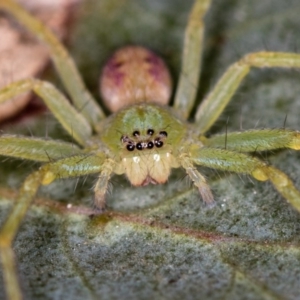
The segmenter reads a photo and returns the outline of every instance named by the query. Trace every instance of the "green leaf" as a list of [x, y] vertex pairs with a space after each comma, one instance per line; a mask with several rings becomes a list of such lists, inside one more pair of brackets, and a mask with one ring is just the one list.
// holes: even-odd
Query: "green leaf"
[[[202, 203], [198, 194], [182, 171], [174, 172], [166, 185], [134, 188], [121, 176], [114, 176], [108, 201], [111, 213], [90, 219], [87, 214], [92, 206], [92, 188], [95, 178], [80, 181], [76, 188], [76, 180], [63, 180], [42, 189], [35, 204], [29, 212], [15, 241], [20, 276], [26, 299], [299, 299], [300, 257], [300, 215], [267, 183], [256, 182], [247, 176], [232, 175], [215, 172], [206, 172], [215, 197], [216, 206], [208, 208]], [[96, 94], [100, 67], [116, 47], [132, 43], [147, 46], [161, 54], [170, 66], [175, 84], [180, 70], [180, 57], [184, 28], [192, 1], [167, 0], [86, 1], [72, 40], [72, 53], [78, 62], [89, 88]], [[269, 1], [254, 0], [226, 1], [219, 0], [214, 2], [206, 18], [207, 29], [199, 102], [229, 65], [249, 52], [262, 50], [295, 51], [299, 48], [299, 24], [300, 4], [298, 0], [283, 1], [279, 0]], [[284, 126], [295, 129], [300, 128], [300, 97], [299, 70], [253, 70], [242, 85], [231, 104], [214, 127], [211, 133], [222, 132], [229, 131], [244, 129], [269, 127], [275, 128]], [[2, 164], [1, 175], [1, 221], [6, 217], [15, 197], [15, 190], [24, 178], [36, 165], [11, 161]], [[300, 154], [292, 151], [280, 151], [264, 158], [288, 174], [300, 189]], [[44, 134], [43, 120], [37, 119], [31, 127], [33, 132]], [[46, 122], [49, 130], [56, 132], [51, 119]], [[16, 125], [11, 131], [25, 127]], [[0, 298], [5, 297], [0, 287]]]

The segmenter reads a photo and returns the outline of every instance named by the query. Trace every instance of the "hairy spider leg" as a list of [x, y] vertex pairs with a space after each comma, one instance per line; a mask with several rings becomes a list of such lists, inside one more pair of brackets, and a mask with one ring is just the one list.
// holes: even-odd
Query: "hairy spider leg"
[[[41, 166], [39, 170], [29, 175], [26, 179], [21, 188], [17, 199], [8, 218], [1, 229], [0, 234], [0, 253], [2, 262], [5, 285], [6, 291], [9, 299], [13, 299], [15, 300], [22, 299], [22, 294], [19, 286], [14, 252], [12, 247], [12, 243], [17, 233], [23, 219], [33, 200], [38, 188], [42, 185], [47, 185], [57, 179], [62, 178], [76, 177], [96, 173], [101, 173], [103, 163], [105, 159], [105, 155], [102, 152], [94, 155], [82, 154], [58, 160]], [[71, 150], [67, 146], [64, 150], [67, 152]], [[31, 160], [36, 160], [33, 153], [32, 155]], [[28, 152], [28, 149], [24, 149], [23, 153]], [[54, 142], [52, 142], [50, 146], [54, 146]], [[57, 146], [61, 146], [59, 142]]]
[[298, 131], [286, 129], [262, 129], [260, 130], [249, 130], [242, 132], [235, 132], [223, 134], [215, 135], [208, 139], [202, 136], [200, 138], [204, 145], [208, 147], [225, 149], [230, 150], [241, 152], [245, 152], [268, 151], [278, 149], [289, 148], [295, 150], [300, 150], [300, 132]]
[[36, 79], [31, 78], [18, 81], [10, 84], [4, 88], [0, 90], [0, 103], [4, 102], [22, 93], [30, 91], [34, 91], [40, 97], [69, 134], [81, 145], [86, 145], [87, 139], [91, 136], [92, 132], [91, 126], [86, 120], [70, 103], [65, 96], [50, 83]]
[[254, 52], [246, 55], [240, 60], [230, 66], [219, 80], [213, 89], [199, 106], [196, 113], [196, 126], [201, 134], [205, 133], [215, 122], [231, 99], [245, 77], [248, 74], [252, 67], [261, 68], [273, 68], [277, 67], [284, 68], [300, 68], [300, 54], [280, 52]]
[[103, 164], [102, 165], [101, 172], [94, 188], [94, 207], [96, 211], [101, 212], [105, 210], [106, 206], [106, 199], [105, 197], [107, 190], [109, 180], [113, 172], [116, 165], [116, 163], [111, 159], [107, 158]]
[[35, 195], [37, 190], [41, 183], [43, 179], [43, 175], [41, 171], [36, 171], [27, 177], [21, 188], [19, 192], [19, 196], [8, 218], [2, 227], [0, 233], [0, 250], [1, 258], [3, 269], [3, 274], [6, 292], [8, 299], [15, 299], [17, 300], [22, 299], [22, 293], [19, 284], [17, 273], [17, 269], [15, 259], [15, 255], [12, 246], [13, 241], [17, 233], [21, 223]]
[[72, 143], [67, 143], [67, 142], [47, 140], [39, 138], [26, 137], [10, 135], [1, 135], [0, 142], [0, 155], [14, 157], [19, 159], [23, 159], [30, 160], [37, 162], [49, 162], [64, 158], [65, 157], [72, 156], [85, 153], [85, 152]]
[[184, 119], [188, 118], [194, 105], [199, 83], [199, 76], [201, 69], [201, 55], [203, 46], [204, 28], [203, 19], [210, 5], [211, 0], [196, 0], [191, 11], [185, 31], [183, 49], [181, 69], [179, 80], [175, 95], [174, 106], [181, 114]]
[[197, 187], [200, 194], [204, 202], [209, 206], [213, 206], [215, 203], [213, 195], [209, 186], [206, 181], [205, 177], [200, 173], [194, 165], [193, 162], [190, 157], [187, 153], [180, 155], [178, 158], [181, 165], [185, 170], [196, 187]]
[[246, 154], [227, 150], [207, 147], [200, 147], [195, 145], [189, 148], [189, 154], [191, 161], [195, 164], [215, 169], [239, 173], [248, 174], [260, 181], [270, 180], [274, 186], [278, 191], [296, 210], [300, 212], [300, 193], [286, 174], [275, 168], [256, 158]]
[[29, 14], [26, 10], [12, 0], [0, 0], [0, 9], [4, 10], [15, 17], [15, 19], [19, 22], [32, 33], [48, 47], [51, 58], [62, 81], [65, 87], [72, 99], [76, 108], [81, 112], [89, 123], [94, 127], [99, 121], [105, 117], [105, 115], [88, 90], [85, 85], [73, 59], [69, 54], [67, 50], [53, 33], [42, 23], [37, 19]]

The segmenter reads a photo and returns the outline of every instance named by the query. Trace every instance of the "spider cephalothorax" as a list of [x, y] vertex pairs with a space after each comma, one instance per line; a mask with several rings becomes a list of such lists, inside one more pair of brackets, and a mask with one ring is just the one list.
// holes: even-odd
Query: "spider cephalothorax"
[[100, 134], [102, 142], [110, 149], [113, 154], [116, 165], [113, 171], [117, 174], [125, 173], [131, 183], [136, 186], [161, 183], [166, 182], [169, 176], [171, 168], [179, 166], [174, 156], [176, 152], [176, 145], [180, 144], [186, 131], [186, 124], [172, 114], [170, 114], [170, 110], [158, 105], [141, 103], [132, 105], [116, 113], [104, 123]]

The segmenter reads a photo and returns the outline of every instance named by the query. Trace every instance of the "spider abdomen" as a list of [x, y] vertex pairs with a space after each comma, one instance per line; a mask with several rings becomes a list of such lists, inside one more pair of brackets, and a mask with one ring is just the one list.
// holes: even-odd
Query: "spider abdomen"
[[131, 104], [144, 102], [151, 103], [159, 103], [163, 105], [167, 105], [170, 99], [172, 87], [171, 77], [167, 67], [162, 59], [153, 52], [141, 46], [128, 46], [120, 49], [113, 54], [104, 67], [100, 81], [100, 89], [103, 100], [107, 107], [113, 112], [119, 111], [118, 110]]

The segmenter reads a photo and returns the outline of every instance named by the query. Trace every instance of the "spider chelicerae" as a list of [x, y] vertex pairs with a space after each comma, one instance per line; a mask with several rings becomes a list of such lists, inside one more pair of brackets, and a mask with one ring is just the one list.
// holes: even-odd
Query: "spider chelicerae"
[[21, 222], [39, 187], [60, 178], [84, 176], [88, 174], [100, 174], [94, 189], [96, 209], [101, 212], [105, 209], [105, 196], [110, 178], [114, 174], [125, 174], [132, 185], [137, 186], [166, 183], [172, 168], [183, 168], [199, 191], [204, 202], [211, 205], [214, 201], [210, 188], [198, 167], [204, 166], [215, 169], [247, 174], [261, 181], [269, 180], [283, 197], [300, 212], [300, 193], [294, 186], [291, 180], [282, 171], [247, 153], [284, 148], [300, 150], [300, 134], [296, 131], [284, 129], [267, 129], [228, 133], [207, 138], [205, 134], [218, 118], [249, 71], [251, 67], [264, 68], [276, 67], [289, 68], [300, 68], [300, 55], [294, 53], [272, 52], [258, 52], [249, 54], [230, 66], [201, 104], [197, 109], [194, 123], [187, 122], [195, 101], [196, 89], [199, 77], [203, 32], [202, 20], [211, 1], [196, 1], [190, 15], [185, 35], [181, 74], [175, 95], [173, 108], [167, 106], [172, 91], [170, 75], [163, 61], [151, 51], [139, 46], [127, 46], [117, 51], [108, 61], [102, 73], [101, 85], [102, 97], [106, 106], [114, 113], [107, 118], [85, 87], [74, 63], [64, 47], [51, 32], [11, 0], [0, 0], [0, 8], [13, 16], [48, 46], [55, 66], [72, 100], [73, 106], [51, 83], [32, 78], [12, 83], [0, 91], [0, 102], [4, 102], [21, 93], [32, 90], [40, 96], [65, 129], [78, 144], [33, 138], [2, 135], [0, 139], [0, 155], [37, 161], [44, 163], [40, 168], [28, 176], [20, 190], [18, 199], [0, 233], [1, 254], [8, 297], [12, 299], [21, 299], [21, 292], [18, 286], [12, 244]]

